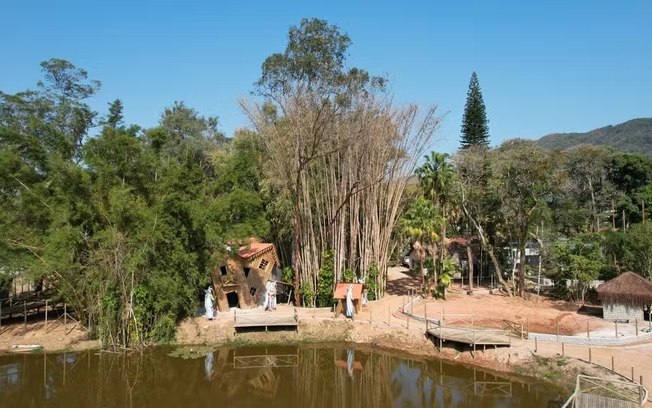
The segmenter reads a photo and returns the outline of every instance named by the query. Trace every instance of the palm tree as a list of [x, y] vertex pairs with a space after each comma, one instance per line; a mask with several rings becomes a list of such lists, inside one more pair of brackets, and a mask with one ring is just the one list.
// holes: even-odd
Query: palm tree
[[447, 223], [453, 212], [451, 204], [453, 185], [455, 173], [453, 168], [449, 162], [449, 155], [445, 153], [431, 152], [430, 155], [426, 155], [424, 164], [415, 170], [420, 183], [420, 185], [425, 197], [430, 200], [436, 209], [438, 209], [442, 217], [441, 225], [439, 250], [437, 252], [437, 256], [436, 269], [442, 270], [445, 247]]
[[[430, 249], [439, 238], [437, 231], [441, 228], [442, 218], [438, 210], [433, 206], [431, 202], [421, 196], [412, 201], [398, 223], [400, 233], [409, 239], [413, 248], [418, 251], [420, 263], [420, 272], [422, 276], [422, 289], [425, 293], [425, 277], [423, 273], [423, 265], [428, 247]], [[428, 252], [434, 252], [431, 248]]]

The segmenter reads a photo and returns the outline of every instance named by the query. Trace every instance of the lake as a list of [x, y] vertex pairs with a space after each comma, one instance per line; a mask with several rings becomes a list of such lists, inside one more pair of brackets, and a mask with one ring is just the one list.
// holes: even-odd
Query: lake
[[185, 408], [196, 407], [307, 407], [558, 407], [565, 398], [551, 385], [432, 359], [416, 358], [389, 352], [365, 350], [344, 345], [292, 345], [210, 349], [202, 346], [177, 348], [161, 347], [149, 349], [143, 353], [122, 354], [94, 351], [28, 355], [8, 354], [0, 356], [0, 406], [13, 408], [40, 407], [84, 408], [93, 407]]

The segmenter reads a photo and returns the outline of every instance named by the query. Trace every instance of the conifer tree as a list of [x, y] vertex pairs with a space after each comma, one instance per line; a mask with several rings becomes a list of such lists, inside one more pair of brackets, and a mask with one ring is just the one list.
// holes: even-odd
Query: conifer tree
[[461, 147], [464, 148], [474, 145], [489, 145], [489, 134], [488, 121], [486, 117], [485, 106], [478, 80], [477, 74], [473, 71], [469, 85], [463, 118], [462, 128]]

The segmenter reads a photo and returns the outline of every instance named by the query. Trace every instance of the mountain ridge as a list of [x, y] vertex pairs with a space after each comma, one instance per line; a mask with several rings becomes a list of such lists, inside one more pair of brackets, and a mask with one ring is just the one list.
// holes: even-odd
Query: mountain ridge
[[652, 118], [638, 118], [614, 125], [610, 125], [584, 132], [560, 133], [555, 133], [543, 136], [536, 141], [544, 147], [550, 149], [564, 150], [582, 144], [587, 144], [609, 146], [623, 152], [634, 153], [640, 153], [652, 157]]

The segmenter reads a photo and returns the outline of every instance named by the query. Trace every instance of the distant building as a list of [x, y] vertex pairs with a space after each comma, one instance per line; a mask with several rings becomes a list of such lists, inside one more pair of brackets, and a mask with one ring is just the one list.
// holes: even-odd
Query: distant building
[[217, 306], [220, 311], [226, 311], [232, 307], [247, 308], [253, 308], [262, 303], [266, 283], [270, 280], [279, 280], [278, 259], [274, 245], [270, 243], [262, 243], [253, 241], [247, 246], [241, 247], [236, 254], [228, 257], [223, 264], [212, 273], [212, 278], [217, 300]]
[[606, 282], [597, 288], [598, 296], [602, 302], [604, 319], [608, 320], [628, 322], [638, 319], [643, 320], [645, 306], [649, 308], [652, 303], [652, 282], [633, 272], [625, 272], [617, 277]]

